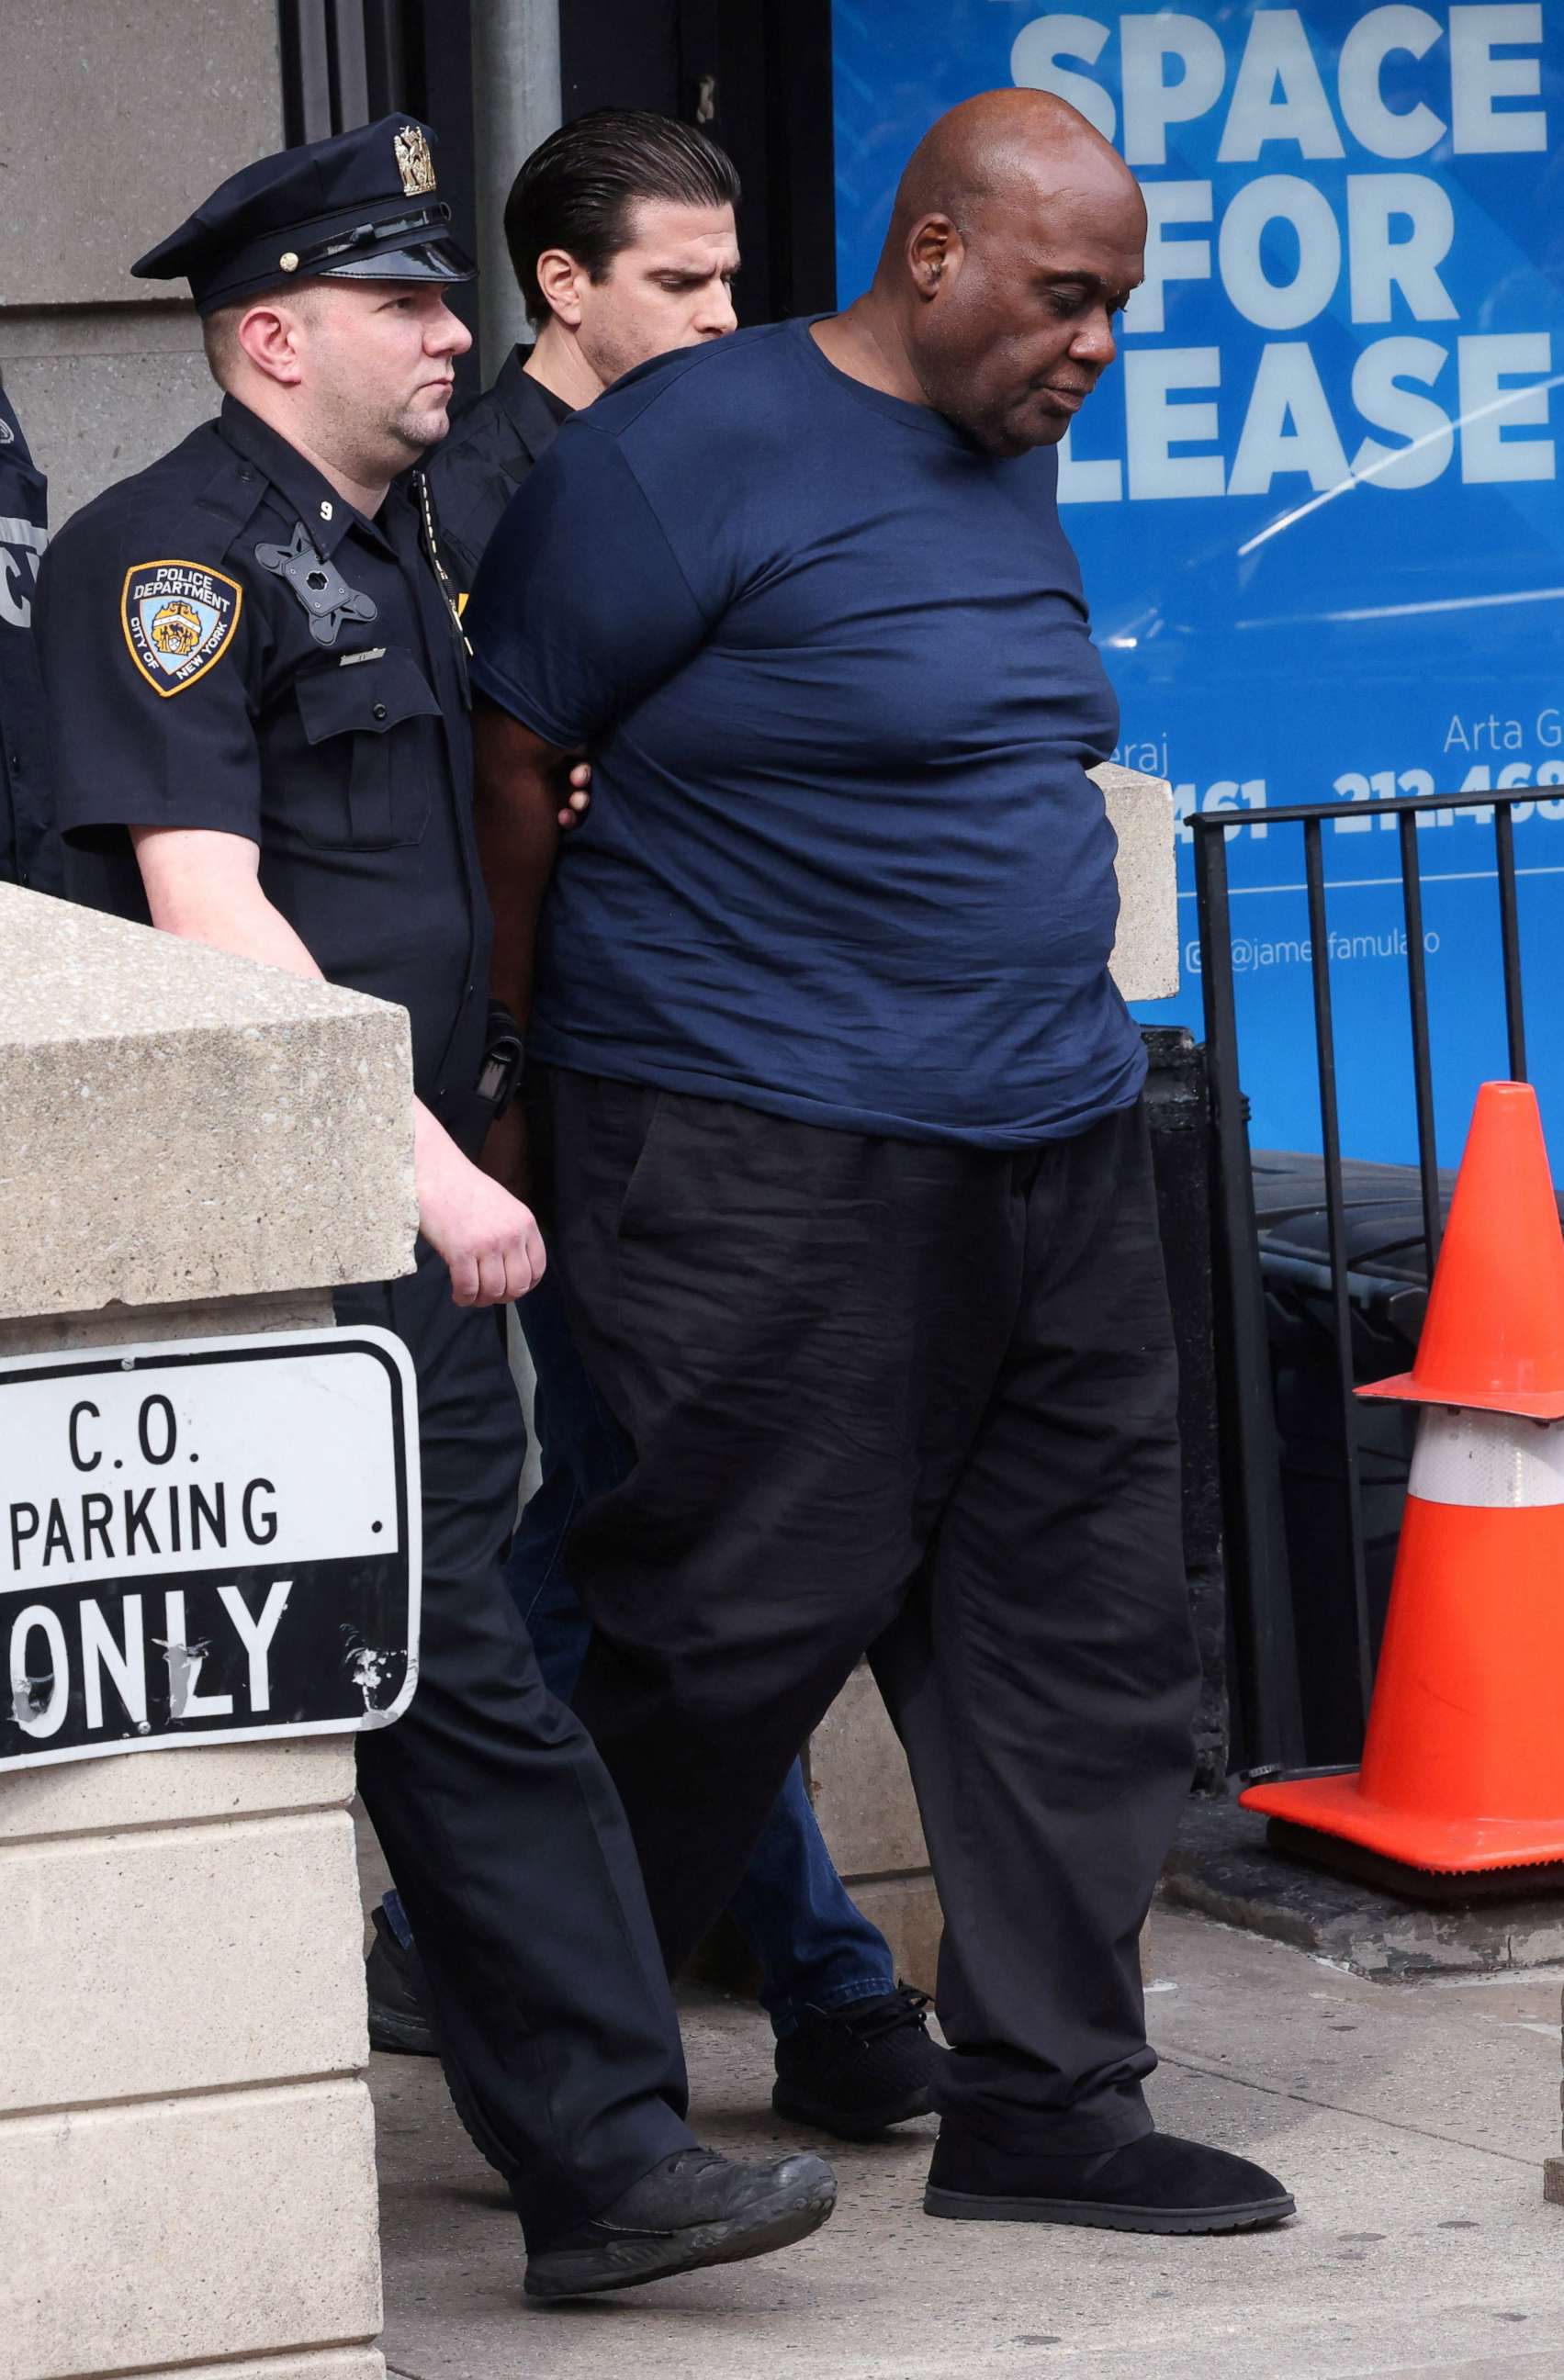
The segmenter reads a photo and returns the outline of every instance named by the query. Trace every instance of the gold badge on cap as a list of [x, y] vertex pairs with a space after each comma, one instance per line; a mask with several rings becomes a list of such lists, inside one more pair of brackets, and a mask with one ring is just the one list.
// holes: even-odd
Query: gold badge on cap
[[421, 128], [407, 125], [394, 136], [394, 145], [404, 194], [409, 197], [421, 195], [436, 189], [436, 179], [432, 157], [426, 136]]

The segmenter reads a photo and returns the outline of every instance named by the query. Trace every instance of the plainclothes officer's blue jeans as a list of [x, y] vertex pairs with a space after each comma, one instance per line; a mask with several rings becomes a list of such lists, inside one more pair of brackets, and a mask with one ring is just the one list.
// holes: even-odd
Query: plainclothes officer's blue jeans
[[[569, 1582], [564, 1559], [565, 1540], [581, 1505], [618, 1483], [627, 1466], [623, 1435], [598, 1398], [571, 1338], [559, 1293], [548, 1275], [518, 1308], [538, 1378], [534, 1415], [544, 1475], [523, 1511], [508, 1560], [506, 1577], [531, 1637], [545, 1683], [557, 1699], [570, 1702], [585, 1655], [591, 1630]], [[836, 1871], [810, 1801], [800, 1764], [795, 1761], [729, 1911], [763, 1970], [761, 1998], [780, 2038], [795, 2030], [802, 2006], [831, 2010], [894, 1989], [895, 1966], [886, 1939], [855, 1906]], [[403, 1943], [412, 1938], [395, 1892], [385, 1900], [387, 1917]]]

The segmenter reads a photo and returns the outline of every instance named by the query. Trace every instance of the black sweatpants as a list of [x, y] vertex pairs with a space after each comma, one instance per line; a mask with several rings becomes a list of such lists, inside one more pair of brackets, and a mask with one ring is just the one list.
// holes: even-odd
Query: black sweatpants
[[414, 1928], [432, 1997], [434, 2029], [453, 2094], [480, 2146], [507, 2180], [531, 2245], [541, 2245], [610, 2203], [661, 2159], [688, 2143], [686, 2079], [678, 2025], [618, 1798], [580, 1722], [547, 1693], [500, 1567], [515, 1514], [523, 1428], [495, 1313], [457, 1308], [445, 1265], [421, 1244], [416, 1275], [389, 1284], [342, 1290], [335, 1301], [339, 1323], [376, 1323], [404, 1339], [417, 1369], [424, 1537], [420, 1681], [409, 1711], [390, 1728], [358, 1737], [358, 1783]]
[[589, 1368], [631, 1439], [637, 1459], [624, 1484], [590, 1510], [571, 1539], [570, 1562], [596, 1631], [576, 1702], [624, 1798], [666, 1956], [682, 1958], [730, 1896], [789, 1764], [866, 1649], [908, 1754], [947, 1921], [937, 2008], [954, 2047], [944, 2113], [990, 2136], [1067, 2155], [1117, 2144], [1148, 2129], [1140, 2083], [1155, 2062], [1145, 2041], [1136, 1938], [1190, 1779], [1196, 1662], [1181, 1558], [1175, 1363], [1143, 1111], [1129, 1110], [1073, 1137], [1013, 1154], [827, 1131], [730, 1104], [549, 1069], [542, 1084], [559, 1273]]

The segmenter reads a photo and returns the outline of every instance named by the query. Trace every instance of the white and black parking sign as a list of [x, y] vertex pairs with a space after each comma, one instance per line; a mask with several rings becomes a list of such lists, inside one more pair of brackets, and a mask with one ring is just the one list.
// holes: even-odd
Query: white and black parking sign
[[407, 1350], [387, 1331], [360, 1328], [84, 1352], [0, 1364], [0, 1770], [162, 1745], [352, 1730], [388, 1724], [405, 1709], [415, 1687], [421, 1544], [415, 1386]]

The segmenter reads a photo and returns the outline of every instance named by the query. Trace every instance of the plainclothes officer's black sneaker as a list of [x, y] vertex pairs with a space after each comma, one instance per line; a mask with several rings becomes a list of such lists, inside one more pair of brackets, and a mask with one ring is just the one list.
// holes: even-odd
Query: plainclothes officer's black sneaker
[[837, 2189], [830, 2168], [815, 2154], [798, 2155], [769, 2165], [739, 2164], [697, 2145], [676, 2153], [650, 2171], [608, 2209], [529, 2257], [524, 2291], [533, 2301], [555, 2301], [626, 2288], [692, 2269], [751, 2258], [800, 2240], [824, 2224], [834, 2209]]
[[805, 2010], [796, 2031], [776, 2044], [773, 2107], [781, 2116], [847, 2140], [863, 2140], [932, 2110], [936, 2075], [947, 2053], [929, 2038], [926, 2022], [927, 1996], [901, 1984], [894, 1992], [829, 2010]]
[[1295, 2213], [1295, 2201], [1281, 2182], [1259, 2166], [1230, 2153], [1155, 2131], [1113, 2151], [1088, 2156], [1035, 2155], [996, 2148], [964, 2135], [947, 2120], [936, 2141], [923, 2204], [927, 2215], [960, 2219], [1066, 2223], [1149, 2233], [1207, 2234], [1264, 2228]]
[[370, 2044], [374, 2050], [432, 2057], [437, 2054], [423, 2004], [425, 1979], [416, 1947], [403, 1948], [380, 1905], [372, 1912], [375, 1937], [366, 1961]]

